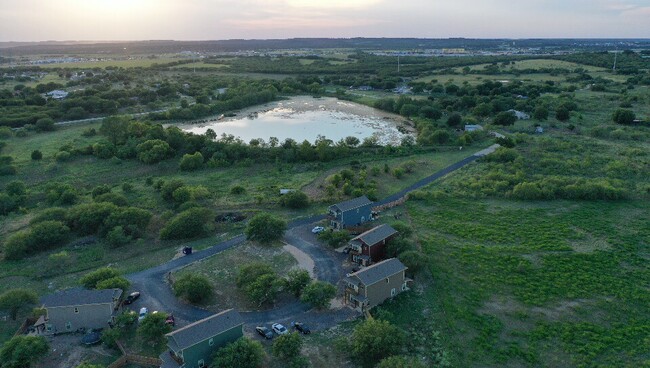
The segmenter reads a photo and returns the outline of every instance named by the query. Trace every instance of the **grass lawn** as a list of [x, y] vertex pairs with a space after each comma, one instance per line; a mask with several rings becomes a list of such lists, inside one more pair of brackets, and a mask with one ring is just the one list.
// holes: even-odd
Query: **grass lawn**
[[160, 58], [151, 59], [147, 58], [139, 58], [128, 60], [109, 60], [87, 61], [72, 63], [46, 64], [40, 66], [45, 69], [58, 69], [62, 68], [79, 69], [87, 69], [111, 67], [133, 68], [138, 67], [142, 67], [146, 68], [151, 66], [154, 64], [163, 64], [183, 60], [185, 60], [180, 58], [164, 57]]
[[259, 262], [270, 264], [279, 276], [283, 277], [293, 268], [297, 267], [298, 263], [294, 257], [283, 249], [281, 244], [263, 246], [247, 242], [239, 246], [188, 266], [178, 271], [173, 276], [177, 278], [187, 274], [197, 275], [198, 274], [206, 276], [214, 286], [215, 296], [211, 302], [205, 307], [212, 311], [217, 312], [234, 307], [240, 310], [251, 310], [260, 308], [249, 301], [245, 294], [238, 289], [235, 282], [240, 267], [250, 263]]

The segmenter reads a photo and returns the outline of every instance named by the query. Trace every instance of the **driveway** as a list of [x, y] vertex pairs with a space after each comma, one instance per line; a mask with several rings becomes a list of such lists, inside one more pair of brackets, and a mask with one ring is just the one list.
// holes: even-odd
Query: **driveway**
[[[222, 242], [204, 250], [179, 258], [149, 269], [127, 275], [128, 279], [132, 282], [133, 288], [142, 292], [140, 299], [131, 305], [130, 309], [137, 311], [144, 305], [151, 311], [160, 310], [173, 313], [180, 327], [214, 314], [208, 311], [182, 302], [175, 297], [167, 280], [167, 275], [180, 268], [232, 248], [245, 241], [245, 235], [240, 235], [229, 240]], [[324, 219], [325, 215], [316, 215], [299, 219], [290, 222], [284, 238], [285, 242], [296, 247], [311, 257], [314, 262], [314, 274], [318, 280], [326, 281], [339, 286], [339, 282], [345, 275], [343, 263], [346, 257], [320, 244], [310, 230], [315, 223]], [[290, 321], [301, 320], [316, 329], [323, 329], [331, 327], [345, 320], [359, 316], [356, 312], [344, 307], [321, 312], [313, 310], [297, 300], [272, 310], [249, 312], [241, 312], [242, 316], [250, 327], [271, 322], [279, 322], [289, 324]], [[494, 145], [488, 149], [481, 151], [453, 164], [378, 202], [377, 205], [389, 203], [402, 197], [412, 191], [419, 189], [448, 174], [465, 166], [496, 149], [499, 145]]]

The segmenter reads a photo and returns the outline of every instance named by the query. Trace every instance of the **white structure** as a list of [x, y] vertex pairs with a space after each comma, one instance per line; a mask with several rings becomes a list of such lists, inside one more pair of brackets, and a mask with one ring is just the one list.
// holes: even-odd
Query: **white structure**
[[464, 130], [466, 132], [470, 132], [483, 130], [483, 127], [480, 125], [465, 125]]
[[65, 99], [68, 95], [68, 92], [61, 90], [54, 90], [47, 93], [46, 94], [47, 97], [57, 100], [61, 99]]
[[526, 120], [530, 119], [530, 116], [524, 112], [512, 109], [507, 111], [511, 113], [512, 113], [520, 120]]

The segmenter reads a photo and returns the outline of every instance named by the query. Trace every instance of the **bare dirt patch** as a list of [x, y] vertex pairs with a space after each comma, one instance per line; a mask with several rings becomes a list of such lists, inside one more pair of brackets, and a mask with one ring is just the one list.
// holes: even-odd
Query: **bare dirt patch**
[[107, 364], [117, 359], [121, 355], [117, 352], [109, 349], [102, 345], [87, 347], [81, 343], [82, 334], [69, 334], [53, 336], [47, 338], [50, 345], [50, 353], [35, 366], [39, 368], [68, 368], [75, 367], [84, 362], [102, 364]]
[[304, 252], [296, 247], [292, 245], [284, 243], [286, 244], [283, 247], [284, 250], [289, 253], [297, 260], [298, 264], [297, 268], [301, 268], [307, 270], [312, 278], [316, 277], [314, 273], [315, 264], [312, 258]]

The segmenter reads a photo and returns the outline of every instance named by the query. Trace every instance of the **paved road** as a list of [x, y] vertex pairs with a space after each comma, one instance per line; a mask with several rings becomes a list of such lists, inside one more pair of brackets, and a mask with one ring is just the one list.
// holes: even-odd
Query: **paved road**
[[[64, 126], [81, 124], [102, 121], [107, 117], [97, 117], [93, 118], [74, 120], [64, 121], [55, 123], [56, 126]], [[147, 115], [151, 113], [158, 113], [167, 111], [171, 108], [166, 108], [168, 109], [164, 109], [146, 112], [129, 114], [125, 114], [125, 116], [129, 116], [134, 118], [137, 117]]]
[[[142, 292], [142, 297], [130, 307], [135, 310], [145, 305], [150, 311], [161, 310], [173, 313], [181, 326], [206, 317], [213, 313], [181, 302], [174, 295], [167, 281], [167, 275], [180, 268], [209, 257], [234, 247], [245, 241], [244, 234], [215, 245], [207, 249], [179, 258], [149, 269], [127, 275], [134, 288]], [[310, 230], [313, 223], [323, 220], [325, 215], [315, 215], [290, 222], [284, 240], [309, 255], [314, 261], [315, 267], [314, 271], [317, 279], [337, 284], [346, 273], [342, 266], [345, 257], [319, 245]], [[330, 327], [358, 315], [349, 308], [320, 312], [314, 311], [298, 301], [293, 301], [276, 306], [269, 310], [249, 312], [240, 312], [249, 326], [277, 321], [287, 323], [291, 320], [302, 320], [319, 329]], [[398, 199], [410, 192], [428, 185], [438, 179], [473, 162], [484, 155], [494, 151], [499, 145], [494, 145], [447, 167], [423, 179], [403, 190], [379, 201], [377, 205], [389, 203]]]

